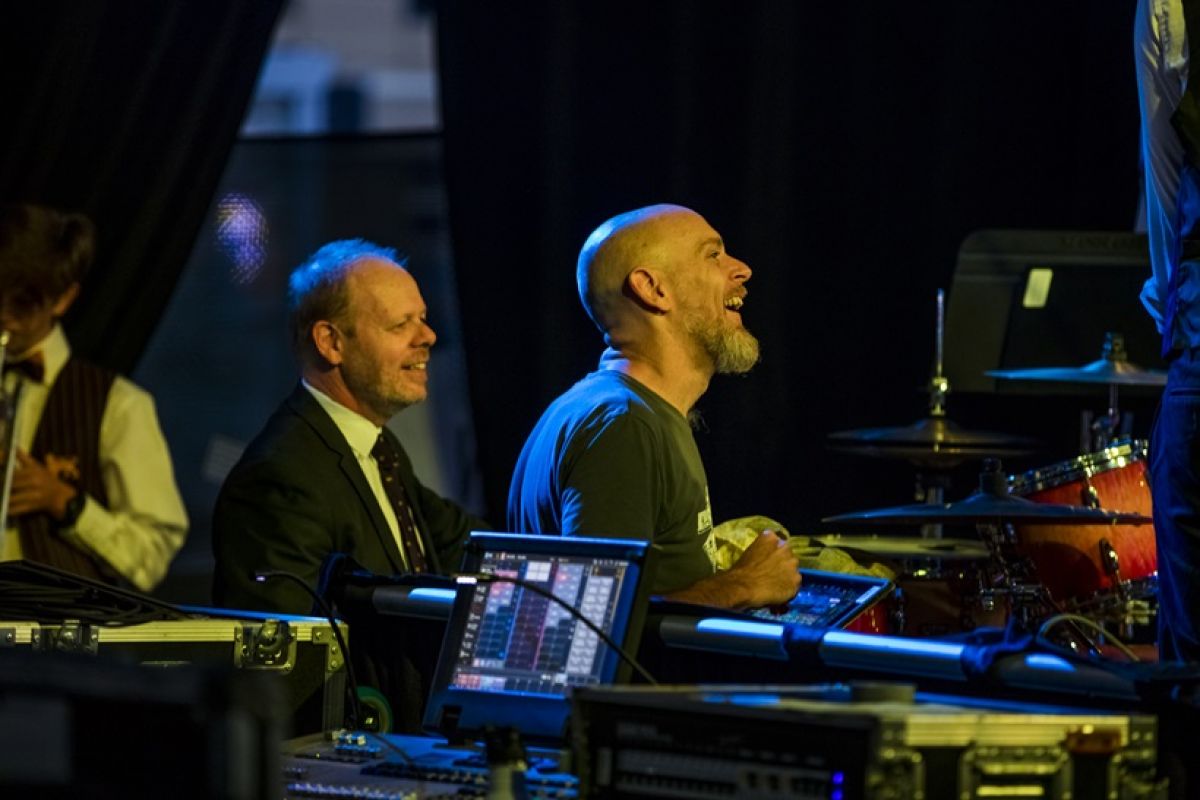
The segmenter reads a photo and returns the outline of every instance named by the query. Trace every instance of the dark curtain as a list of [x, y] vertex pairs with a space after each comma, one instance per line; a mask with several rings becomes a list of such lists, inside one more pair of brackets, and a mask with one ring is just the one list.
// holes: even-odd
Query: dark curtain
[[97, 259], [80, 299], [66, 321], [76, 351], [124, 372], [135, 363], [158, 320], [187, 257], [240, 125], [283, 0], [211, 0], [207, 2], [128, 2], [122, 0], [8, 3], [0, 16], [3, 73], [0, 106], [0, 198], [9, 201], [33, 201], [88, 213], [97, 222], [100, 238]]
[[[439, 46], [451, 215], [489, 515], [502, 519], [509, 475], [525, 436], [547, 402], [594, 366], [602, 343], [578, 305], [573, 272], [577, 249], [591, 228], [613, 213], [656, 201], [680, 202], [702, 212], [754, 271], [744, 318], [763, 343], [764, 362], [746, 379], [716, 378], [700, 405], [708, 425], [698, 433], [718, 519], [760, 511], [806, 533], [821, 516], [858, 507], [911, 500], [911, 467], [853, 460], [827, 451], [823, 437], [832, 430], [909, 423], [922, 416], [933, 350], [935, 290], [949, 285], [959, 242], [979, 227], [1129, 229], [1137, 204], [1137, 124], [1131, 48], [1133, 2], [994, 0], [911, 3], [803, 3], [763, 0], [490, 4], [448, 0], [440, 5]], [[1046, 425], [1076, 437], [1075, 419], [1041, 420], [1038, 405], [1015, 400], [1000, 410], [959, 396], [950, 403], [960, 422], [1043, 435]]]

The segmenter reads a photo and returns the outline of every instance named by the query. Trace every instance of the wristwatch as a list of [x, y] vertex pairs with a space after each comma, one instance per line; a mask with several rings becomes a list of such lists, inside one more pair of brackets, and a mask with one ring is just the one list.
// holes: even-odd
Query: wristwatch
[[58, 529], [65, 529], [73, 527], [82, 513], [86, 503], [86, 494], [81, 490], [77, 490], [75, 494], [64, 504], [64, 515], [57, 523]]

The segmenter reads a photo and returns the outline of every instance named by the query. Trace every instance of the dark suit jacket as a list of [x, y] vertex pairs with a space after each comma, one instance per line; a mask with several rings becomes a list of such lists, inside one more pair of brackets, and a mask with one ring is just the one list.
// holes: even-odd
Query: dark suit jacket
[[[333, 552], [346, 553], [375, 574], [393, 574], [403, 571], [403, 560], [387, 522], [347, 442], [330, 418], [303, 385], [281, 404], [224, 482], [217, 501], [213, 523], [213, 543], [216, 560], [213, 601], [222, 606], [288, 613], [310, 613], [314, 604], [301, 588], [284, 578], [256, 583], [252, 573], [263, 569], [292, 572], [316, 588], [321, 562]], [[423, 486], [414, 475], [410, 460], [396, 438], [387, 429], [400, 455], [400, 473], [433, 570], [444, 573], [458, 569], [465, 537], [472, 529], [488, 529], [487, 523]]]

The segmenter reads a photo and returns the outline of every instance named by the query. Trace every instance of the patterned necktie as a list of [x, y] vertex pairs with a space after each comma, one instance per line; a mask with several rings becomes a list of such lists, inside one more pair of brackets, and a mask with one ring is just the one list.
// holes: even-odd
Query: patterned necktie
[[417, 573], [429, 571], [421, 549], [412, 510], [405, 490], [399, 476], [399, 456], [391, 442], [381, 432], [371, 452], [378, 465], [385, 492], [391, 504], [399, 526], [401, 543], [411, 571]]

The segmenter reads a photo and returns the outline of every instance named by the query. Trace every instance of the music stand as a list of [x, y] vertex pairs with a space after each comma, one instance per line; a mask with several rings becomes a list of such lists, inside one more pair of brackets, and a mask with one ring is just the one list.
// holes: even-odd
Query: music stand
[[1108, 331], [1123, 333], [1129, 360], [1148, 368], [1161, 368], [1160, 337], [1138, 297], [1150, 271], [1145, 237], [1127, 232], [1091, 231], [980, 230], [970, 234], [962, 243], [950, 290], [946, 332], [945, 373], [955, 391], [1037, 395], [1090, 393], [1088, 386], [1002, 381], [985, 375], [986, 371], [1085, 364], [1096, 359]]

